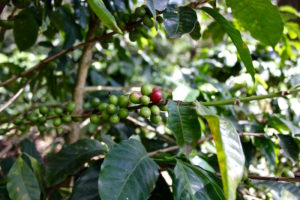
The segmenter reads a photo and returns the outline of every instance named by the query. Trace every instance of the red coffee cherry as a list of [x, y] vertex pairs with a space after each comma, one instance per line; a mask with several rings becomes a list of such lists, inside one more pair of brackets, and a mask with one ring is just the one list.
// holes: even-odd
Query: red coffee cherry
[[162, 90], [161, 92], [160, 88], [154, 88], [151, 94], [150, 93], [150, 98], [152, 102], [156, 104], [160, 102], [162, 98]]

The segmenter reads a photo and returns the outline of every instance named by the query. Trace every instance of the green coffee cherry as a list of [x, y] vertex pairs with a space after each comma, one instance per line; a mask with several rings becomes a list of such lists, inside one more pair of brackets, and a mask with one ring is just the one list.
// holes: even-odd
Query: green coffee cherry
[[120, 97], [119, 95], [118, 103], [120, 107], [127, 107], [129, 103], [129, 97], [126, 95], [121, 95]]
[[38, 115], [35, 113], [30, 113], [27, 117], [27, 119], [31, 122], [37, 122], [38, 120]]
[[120, 120], [119, 116], [117, 114], [113, 114], [115, 115], [110, 116], [109, 121], [114, 124], [117, 124]]
[[114, 104], [110, 104], [108, 105], [106, 110], [108, 114], [115, 114], [117, 112], [117, 108]]
[[115, 105], [119, 104], [118, 103], [118, 97], [115, 95], [110, 95], [109, 98], [109, 103]]
[[66, 106], [66, 109], [69, 113], [73, 113], [74, 112], [76, 108], [76, 104], [73, 102], [68, 102]]
[[47, 115], [49, 112], [49, 110], [47, 106], [42, 106], [39, 108], [39, 112], [44, 115]]
[[153, 105], [152, 107], [151, 105], [151, 113], [154, 115], [159, 115], [160, 113], [160, 109], [157, 105]]
[[72, 118], [71, 115], [67, 115], [69, 114], [65, 115], [62, 117], [62, 121], [66, 123], [68, 123], [72, 122]]
[[102, 111], [106, 110], [106, 109], [108, 105], [107, 103], [101, 103], [98, 107], [99, 112], [100, 111]]
[[153, 21], [150, 17], [146, 16], [143, 18], [143, 24], [148, 27], [151, 28], [154, 26], [154, 22]]
[[159, 108], [163, 111], [168, 111], [168, 109], [166, 105], [163, 105]]
[[162, 121], [162, 117], [159, 115], [151, 115], [151, 120], [154, 124], [158, 124]]
[[139, 17], [144, 17], [146, 14], [146, 9], [145, 11], [144, 7], [138, 7], [137, 9], [136, 7], [135, 14]]
[[153, 89], [151, 85], [147, 84], [144, 84], [141, 88], [141, 93], [144, 95], [149, 96], [152, 92]]
[[28, 125], [22, 124], [19, 126], [19, 130], [21, 130], [23, 132], [27, 131], [28, 127], [26, 126]]
[[13, 123], [16, 125], [20, 125], [23, 121], [23, 117], [22, 116], [18, 116], [18, 117], [14, 119]]
[[137, 30], [133, 30], [129, 32], [129, 38], [131, 42], [134, 42], [138, 40], [140, 36], [139, 32]]
[[92, 114], [90, 117], [90, 122], [94, 124], [98, 124], [100, 122], [100, 118], [99, 115], [95, 114]]
[[109, 113], [105, 110], [101, 113], [101, 115], [104, 120], [108, 120], [110, 117]]
[[157, 22], [161, 24], [162, 22], [163, 24], [163, 20], [164, 21], [162, 16], [157, 16], [156, 19]]
[[97, 107], [100, 103], [100, 99], [96, 97], [94, 97], [91, 102], [92, 107]]
[[126, 27], [126, 23], [123, 21], [119, 20], [117, 23], [118, 25], [121, 30], [125, 28]]
[[126, 117], [130, 114], [129, 113], [128, 109], [124, 108], [122, 108], [120, 109], [118, 114], [121, 119], [123, 119], [128, 118]]
[[140, 115], [146, 118], [149, 118], [151, 116], [151, 112], [150, 108], [146, 107], [142, 107], [140, 110]]
[[58, 115], [64, 114], [63, 113], [63, 109], [59, 107], [56, 107], [54, 110], [54, 112]]
[[120, 13], [120, 19], [121, 19], [126, 23], [128, 23], [130, 19], [130, 15], [127, 13]]
[[43, 117], [39, 117], [38, 121], [41, 125], [42, 124], [46, 123], [47, 119], [45, 116], [41, 116]]
[[143, 95], [140, 100], [142, 102], [140, 103], [147, 106], [150, 102], [150, 97]]
[[130, 101], [135, 104], [139, 104], [140, 102], [140, 94], [136, 93], [137, 92], [132, 92], [134, 93], [131, 93], [130, 97]]
[[55, 127], [59, 127], [62, 123], [62, 122], [61, 118], [57, 118], [53, 120], [53, 124]]
[[43, 125], [38, 125], [38, 128], [39, 132], [44, 132], [46, 129], [47, 128]]

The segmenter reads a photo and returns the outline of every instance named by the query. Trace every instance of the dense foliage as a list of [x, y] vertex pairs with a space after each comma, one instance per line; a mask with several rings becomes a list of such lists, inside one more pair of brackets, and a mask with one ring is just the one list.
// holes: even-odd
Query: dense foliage
[[192, 1], [170, 0], [112, 0], [62, 1], [0, 0], [0, 42], [0, 200], [36, 200], [43, 199], [54, 200], [67, 199], [102, 200], [178, 199], [182, 200], [211, 199], [300, 199], [300, 164], [299, 160], [300, 142], [300, 101], [298, 96], [300, 79], [300, 44], [299, 13], [295, 8], [288, 6], [279, 7], [269, 0], [198, 0]]

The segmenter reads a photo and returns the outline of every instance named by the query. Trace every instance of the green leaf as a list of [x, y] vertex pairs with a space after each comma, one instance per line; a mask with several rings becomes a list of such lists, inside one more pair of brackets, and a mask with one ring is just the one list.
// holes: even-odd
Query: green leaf
[[28, 154], [29, 155], [35, 158], [38, 162], [42, 163], [42, 159], [40, 154], [37, 150], [35, 144], [31, 140], [27, 139], [26, 139], [21, 142], [21, 151]]
[[245, 163], [245, 159], [240, 139], [238, 134], [236, 130], [231, 123], [224, 119], [222, 119], [215, 115], [211, 114], [209, 110], [198, 102], [196, 106], [198, 114], [202, 115], [207, 121], [215, 142], [216, 146], [218, 161], [223, 183], [224, 191], [226, 199], [236, 199], [236, 190], [243, 176], [243, 172]]
[[30, 168], [24, 161], [20, 156], [15, 162], [10, 171], [8, 175], [7, 189], [10, 197], [13, 200], [40, 200], [40, 196], [41, 194], [39, 184], [37, 179], [34, 175]]
[[195, 142], [200, 138], [201, 134], [200, 124], [198, 120], [198, 116], [196, 111], [194, 107], [189, 106], [179, 105], [173, 101], [169, 101], [167, 105], [169, 113], [168, 122], [167, 121], [167, 126], [174, 134], [176, 138], [176, 140], [179, 146], [183, 146], [185, 144], [191, 145]]
[[247, 30], [249, 30], [252, 36], [258, 40], [268, 45], [275, 46], [281, 38], [283, 30], [283, 23], [277, 6], [272, 5], [271, 0], [242, 0], [244, 1], [236, 0], [226, 0], [227, 5], [231, 8], [234, 16], [238, 21], [241, 26]]
[[215, 10], [211, 8], [207, 7], [202, 7], [201, 9], [207, 13], [215, 19], [227, 33], [236, 47], [241, 59], [245, 66], [248, 72], [251, 76], [253, 80], [254, 82], [255, 80], [255, 69], [254, 69], [250, 52], [246, 44], [242, 39], [240, 32], [236, 29], [221, 15]]
[[265, 186], [272, 190], [270, 192], [278, 197], [278, 199], [286, 200], [290, 200], [295, 199], [293, 200], [299, 199], [300, 195], [300, 186], [293, 183], [273, 181], [256, 181], [255, 184], [259, 186]]
[[276, 116], [272, 116], [268, 122], [268, 123], [270, 126], [270, 127], [274, 128], [278, 131], [283, 134], [287, 134], [292, 133], [293, 136], [300, 135], [300, 128], [296, 126], [290, 121], [284, 119]]
[[72, 191], [72, 194], [70, 200], [82, 200], [80, 199], [89, 200], [100, 200], [98, 189], [98, 184], [99, 168], [101, 168], [97, 166], [93, 166], [88, 169], [76, 180], [75, 185]]
[[177, 38], [186, 33], [188, 33], [192, 32], [196, 24], [197, 20], [197, 16], [195, 11], [191, 8], [187, 6], [183, 7], [179, 7], [175, 4], [169, 4], [166, 9], [163, 13], [164, 21], [163, 23], [165, 27], [165, 29], [167, 33], [170, 38]]
[[153, 160], [149, 158], [145, 149], [142, 144], [138, 141], [134, 139], [130, 139], [120, 143], [120, 144], [111, 149], [105, 158], [103, 164], [102, 164], [98, 183], [99, 193], [102, 200], [119, 200], [128, 199], [132, 200], [147, 199], [154, 188], [157, 179], [159, 174], [157, 164]]
[[82, 139], [77, 142], [65, 147], [60, 151], [56, 154], [49, 156], [49, 162], [46, 169], [46, 180], [49, 185], [56, 184], [62, 181], [69, 175], [75, 174], [84, 164], [84, 163], [88, 161], [93, 157], [102, 154], [106, 152], [107, 148], [98, 141], [89, 139]]
[[255, 137], [255, 144], [261, 151], [261, 152], [267, 159], [270, 163], [271, 165], [275, 165], [276, 160], [275, 155], [274, 147], [273, 142], [269, 139], [265, 138], [261, 138]]
[[190, 34], [191, 38], [194, 40], [199, 40], [201, 36], [201, 27], [199, 22], [197, 21], [193, 30]]
[[33, 14], [27, 9], [23, 10], [19, 14], [14, 17], [14, 26], [13, 31], [15, 42], [19, 50], [22, 51], [29, 49], [30, 47], [34, 45], [37, 39], [39, 28], [39, 26]]
[[298, 161], [300, 151], [298, 145], [291, 136], [287, 135], [285, 135], [279, 134], [278, 136], [279, 142], [279, 146], [283, 149], [285, 154], [291, 159], [294, 164]]
[[173, 185], [174, 199], [177, 200], [187, 199], [192, 200], [203, 200], [201, 199], [213, 200], [224, 199], [224, 195], [222, 189], [214, 181], [209, 174], [200, 168], [189, 166], [183, 163], [182, 161], [178, 160], [174, 170], [174, 181]]
[[105, 26], [119, 33], [123, 33], [122, 32], [117, 25], [114, 17], [105, 6], [105, 5], [102, 0], [87, 0], [88, 3], [91, 8], [97, 16], [103, 23]]

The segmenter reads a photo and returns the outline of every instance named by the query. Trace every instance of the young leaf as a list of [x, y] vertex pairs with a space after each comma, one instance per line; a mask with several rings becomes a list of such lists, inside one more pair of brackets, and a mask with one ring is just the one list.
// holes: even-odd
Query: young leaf
[[216, 146], [218, 161], [223, 183], [224, 191], [226, 199], [236, 199], [236, 190], [242, 178], [245, 163], [245, 159], [242, 147], [239, 136], [237, 132], [231, 123], [224, 119], [222, 119], [217, 116], [210, 113], [208, 109], [197, 102], [197, 110], [198, 114], [202, 115], [207, 121], [215, 142]]
[[107, 154], [101, 167], [98, 184], [99, 192], [100, 196], [102, 200], [117, 200], [130, 199], [134, 200], [143, 199], [147, 199], [154, 188], [159, 174], [157, 164], [153, 160], [149, 158], [145, 149], [142, 144], [138, 141], [134, 139], [129, 139], [117, 145]]
[[167, 33], [170, 38], [177, 38], [182, 36], [183, 34], [192, 32], [196, 24], [197, 20], [197, 16], [195, 11], [191, 8], [187, 6], [183, 7], [179, 7], [175, 4], [169, 4], [163, 14], [164, 19], [165, 19], [163, 23], [165, 27], [165, 29]]
[[201, 135], [201, 131], [196, 110], [192, 107], [188, 106], [178, 105], [174, 102], [173, 101], [169, 101], [167, 105], [169, 113], [169, 116], [167, 124], [168, 128], [173, 132], [176, 138], [176, 140], [179, 146], [184, 146], [182, 145], [186, 144], [190, 145], [199, 139]]
[[28, 200], [40, 200], [40, 196], [41, 194], [39, 184], [37, 179], [34, 175], [34, 174], [30, 168], [24, 161], [20, 156], [15, 162], [10, 171], [8, 175], [7, 189], [10, 197], [13, 200], [17, 200], [21, 199]]
[[240, 32], [236, 29], [221, 15], [215, 10], [211, 8], [207, 7], [202, 7], [201, 9], [207, 13], [215, 19], [227, 33], [236, 47], [239, 54], [248, 72], [251, 76], [254, 82], [255, 78], [255, 69], [254, 69], [250, 52], [245, 42], [243, 42]]
[[231, 8], [234, 16], [238, 21], [241, 26], [247, 30], [249, 30], [252, 36], [258, 40], [266, 44], [274, 47], [281, 38], [283, 30], [283, 23], [278, 8], [272, 4], [270, 0], [246, 0], [242, 1], [238, 0], [226, 0], [227, 5]]
[[102, 0], [88, 0], [88, 4], [89, 4], [91, 8], [97, 16], [103, 23], [104, 25], [113, 30], [119, 33], [123, 33], [122, 32], [117, 25], [114, 17], [105, 6], [105, 5]]
[[67, 176], [75, 173], [82, 167], [85, 162], [89, 161], [93, 157], [105, 153], [107, 149], [99, 142], [95, 140], [86, 139], [82, 139], [75, 143], [65, 147], [61, 151], [56, 154], [49, 156], [49, 162], [46, 169], [46, 180], [49, 185], [56, 184], [64, 180]]

